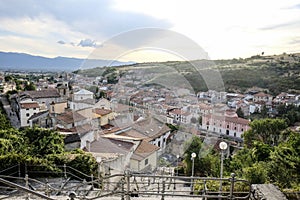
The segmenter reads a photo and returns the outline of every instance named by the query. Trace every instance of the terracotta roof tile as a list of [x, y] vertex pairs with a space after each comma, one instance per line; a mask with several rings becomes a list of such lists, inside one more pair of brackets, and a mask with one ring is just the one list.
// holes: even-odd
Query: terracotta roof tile
[[37, 98], [47, 98], [60, 97], [60, 96], [59, 92], [55, 89], [47, 89], [45, 90], [29, 91], [25, 91], [20, 93], [20, 97], [21, 95], [25, 95], [30, 97], [34, 99]]
[[69, 111], [64, 113], [63, 113], [57, 116], [57, 119], [64, 122], [68, 124], [84, 120], [85, 118], [85, 117], [76, 112]]
[[100, 137], [99, 139], [91, 143], [91, 147], [90, 150], [91, 152], [106, 153], [114, 153], [125, 154], [129, 153], [129, 152], [134, 145], [134, 143], [115, 139], [104, 138]]
[[20, 103], [21, 108], [23, 109], [38, 108], [39, 108], [39, 104], [36, 102], [23, 102], [25, 103]]
[[160, 148], [143, 140], [139, 145], [135, 151], [132, 157], [132, 159], [137, 160], [142, 160], [146, 158], [154, 152], [158, 150], [159, 148], [160, 150]]
[[96, 114], [103, 116], [108, 114], [112, 112], [111, 110], [105, 109], [96, 108], [94, 111]]
[[228, 117], [224, 116], [212, 115], [207, 115], [207, 118], [212, 118], [216, 120], [219, 120], [224, 121], [225, 119], [225, 122], [231, 122], [244, 125], [249, 125], [250, 121], [249, 123], [249, 120], [237, 117]]

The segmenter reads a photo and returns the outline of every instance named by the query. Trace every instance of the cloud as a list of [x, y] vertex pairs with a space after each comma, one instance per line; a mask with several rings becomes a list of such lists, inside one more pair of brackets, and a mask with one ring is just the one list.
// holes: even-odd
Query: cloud
[[121, 32], [143, 27], [150, 27], [169, 28], [171, 27], [171, 23], [165, 20], [158, 19], [154, 17], [145, 14], [128, 11], [121, 11], [113, 7], [114, 2], [109, 0], [104, 0], [98, 1], [98, 0], [76, 1], [68, 0], [64, 1], [56, 0], [50, 1], [28, 0], [21, 1], [15, 0], [8, 2], [4, 0], [0, 0], [0, 18], [22, 18], [27, 17], [33, 19], [38, 18], [42, 15], [46, 15], [54, 17], [57, 20], [68, 25], [73, 31], [77, 31], [85, 34], [90, 35], [94, 38], [106, 39], [112, 37], [112, 36]]
[[60, 40], [56, 42], [59, 44], [63, 44], [62, 45], [66, 44], [64, 41]]
[[85, 40], [81, 40], [78, 44], [78, 46], [87, 47], [97, 47], [96, 41], [95, 40], [87, 39], [83, 39]]
[[298, 28], [300, 24], [300, 21], [298, 20], [296, 21], [292, 21], [284, 23], [278, 24], [273, 25], [260, 28], [260, 30], [270, 30], [281, 29], [285, 29]]

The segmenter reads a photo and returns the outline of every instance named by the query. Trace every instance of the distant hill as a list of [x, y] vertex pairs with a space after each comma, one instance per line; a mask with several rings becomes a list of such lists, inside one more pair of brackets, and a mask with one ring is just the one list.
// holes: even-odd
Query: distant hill
[[84, 62], [84, 68], [91, 68], [107, 66], [118, 66], [122, 65], [133, 64], [133, 62], [123, 62], [106, 60], [94, 59], [90, 60], [74, 58], [63, 57], [47, 58], [48, 57], [35, 56], [28, 54], [22, 53], [4, 52], [0, 52], [0, 70], [6, 70], [29, 71], [71, 71], [78, 70]]
[[[276, 95], [282, 92], [300, 93], [300, 53], [295, 53], [293, 54], [270, 55], [268, 56], [256, 55], [249, 58], [242, 59], [214, 60], [181, 61], [175, 61], [151, 63], [139, 63], [132, 65], [115, 67], [120, 74], [124, 74], [137, 69], [141, 71], [145, 74], [151, 75], [158, 74], [150, 80], [146, 82], [146, 84], [167, 82], [167, 83], [187, 85], [182, 79], [187, 80], [194, 90], [196, 92], [201, 91], [205, 91], [208, 89], [204, 80], [201, 74], [209, 74], [209, 71], [219, 71], [226, 91], [231, 92], [244, 92], [248, 89], [254, 87], [269, 91], [271, 94]], [[102, 75], [104, 68], [96, 68], [94, 69], [81, 70], [77, 72], [83, 75], [96, 77]], [[174, 73], [175, 71], [178, 77], [174, 78]], [[214, 81], [212, 76], [208, 81]]]

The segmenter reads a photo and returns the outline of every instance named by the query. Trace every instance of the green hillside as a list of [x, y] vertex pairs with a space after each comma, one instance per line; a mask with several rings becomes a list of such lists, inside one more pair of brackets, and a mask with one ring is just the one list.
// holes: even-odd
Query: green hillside
[[[152, 63], [143, 63], [125, 66], [115, 67], [112, 71], [111, 67], [88, 69], [86, 70], [76, 71], [76, 73], [94, 77], [104, 75], [107, 77], [112, 79], [121, 76], [134, 70], [139, 70], [146, 74], [157, 74], [152, 80], [147, 80], [147, 83], [160, 83], [161, 81], [171, 83], [180, 82], [181, 86], [183, 81], [188, 81], [193, 88], [195, 92], [208, 90], [207, 89], [206, 81], [215, 81], [213, 79], [220, 79], [215, 75], [219, 72], [223, 81], [226, 91], [233, 92], [243, 92], [248, 89], [254, 87], [258, 87], [267, 90], [274, 95], [284, 91], [293, 92], [300, 91], [300, 54], [281, 54], [283, 55], [265, 56], [261, 56], [259, 55], [244, 59], [214, 60], [181, 61], [176, 61]], [[209, 76], [209, 78], [204, 82], [205, 76]], [[210, 89], [220, 89], [219, 87]]]

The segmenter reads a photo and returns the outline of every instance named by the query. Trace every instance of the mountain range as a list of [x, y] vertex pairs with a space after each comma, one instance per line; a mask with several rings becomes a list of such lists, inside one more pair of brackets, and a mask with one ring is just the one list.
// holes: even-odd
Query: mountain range
[[109, 66], [118, 66], [123, 65], [134, 64], [134, 62], [124, 62], [107, 60], [95, 59], [84, 59], [64, 57], [59, 57], [51, 58], [39, 56], [30, 55], [30, 54], [10, 52], [0, 52], [0, 70], [19, 71], [33, 71], [38, 72], [69, 71], [74, 71], [84, 67], [85, 69], [90, 68]]

